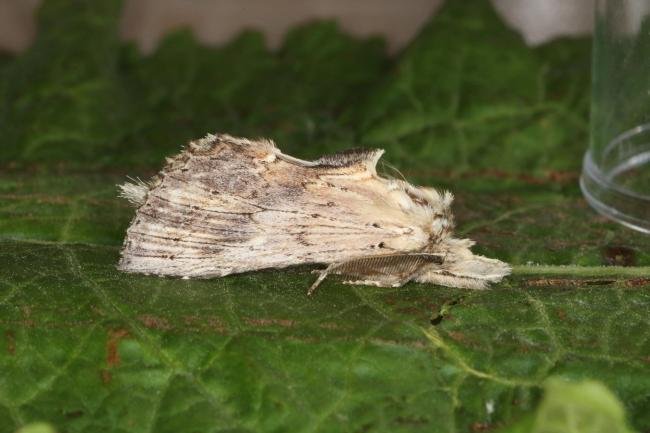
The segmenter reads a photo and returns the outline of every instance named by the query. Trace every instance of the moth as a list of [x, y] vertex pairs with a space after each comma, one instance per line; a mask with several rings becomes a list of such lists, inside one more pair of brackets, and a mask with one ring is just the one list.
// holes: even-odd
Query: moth
[[375, 167], [384, 151], [379, 149], [345, 151], [310, 161], [301, 160], [282, 153], [270, 139], [253, 140], [211, 134], [191, 143], [177, 156], [170, 158], [160, 173], [147, 182], [137, 180], [120, 185], [121, 195], [138, 209], [127, 231], [117, 269], [127, 272], [187, 278], [210, 278], [270, 268], [281, 268], [302, 264], [326, 264], [307, 293], [311, 295], [325, 277], [331, 274], [348, 276], [346, 283], [398, 288], [410, 281], [462, 288], [482, 289], [508, 275], [511, 269], [506, 263], [471, 253], [472, 240], [453, 238], [452, 194], [431, 188], [414, 186], [404, 180], [379, 176]]

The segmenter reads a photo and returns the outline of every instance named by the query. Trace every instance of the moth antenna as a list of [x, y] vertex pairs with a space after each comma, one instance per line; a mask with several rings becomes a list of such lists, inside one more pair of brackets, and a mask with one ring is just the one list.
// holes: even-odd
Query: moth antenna
[[274, 155], [280, 159], [293, 164], [306, 167], [313, 167], [318, 165], [318, 163], [317, 162], [309, 161], [304, 160], [287, 155], [280, 152], [278, 152]]
[[388, 168], [398, 175], [399, 178], [404, 181], [407, 182], [406, 178], [405, 177], [401, 171], [391, 164], [387, 162], [382, 160], [381, 162], [383, 167], [384, 166]]

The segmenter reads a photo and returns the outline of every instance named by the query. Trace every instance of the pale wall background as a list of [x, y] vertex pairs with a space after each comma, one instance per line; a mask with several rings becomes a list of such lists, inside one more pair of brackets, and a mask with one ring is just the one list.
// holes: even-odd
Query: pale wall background
[[[419, 29], [440, 6], [444, 0], [126, 0], [122, 18], [121, 34], [124, 38], [135, 40], [144, 52], [149, 52], [154, 49], [161, 37], [170, 30], [183, 26], [190, 26], [199, 40], [207, 44], [219, 44], [225, 42], [244, 29], [259, 29], [265, 34], [270, 47], [277, 47], [288, 28], [315, 19], [337, 19], [346, 31], [359, 36], [382, 35], [387, 39], [391, 50], [395, 51], [407, 44]], [[581, 35], [591, 32], [594, 0], [491, 0], [506, 22], [512, 27], [520, 31], [528, 44], [535, 45], [563, 35]], [[0, 50], [18, 52], [28, 47], [37, 31], [34, 13], [42, 0], [0, 0]]]

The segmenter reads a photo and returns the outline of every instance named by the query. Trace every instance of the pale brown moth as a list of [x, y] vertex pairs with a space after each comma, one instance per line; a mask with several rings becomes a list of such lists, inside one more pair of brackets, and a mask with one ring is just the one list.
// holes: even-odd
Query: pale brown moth
[[127, 231], [118, 267], [121, 271], [187, 278], [209, 278], [269, 268], [280, 268], [302, 264], [327, 264], [307, 293], [312, 293], [329, 273], [349, 276], [347, 283], [396, 288], [410, 281], [463, 288], [484, 289], [491, 282], [498, 282], [511, 271], [507, 263], [473, 254], [470, 250], [473, 240], [453, 238], [452, 194], [425, 187], [416, 187], [403, 180], [378, 176], [375, 167], [384, 150], [350, 150], [307, 162], [284, 154], [269, 139], [251, 140], [223, 135], [210, 135], [192, 143], [180, 154], [168, 160], [162, 171], [148, 182], [137, 181], [121, 184], [121, 195], [138, 209]]

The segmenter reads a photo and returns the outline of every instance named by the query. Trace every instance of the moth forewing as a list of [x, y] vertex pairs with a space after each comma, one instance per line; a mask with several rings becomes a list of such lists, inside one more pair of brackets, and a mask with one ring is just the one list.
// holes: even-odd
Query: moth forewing
[[[169, 159], [162, 171], [149, 182], [128, 183], [121, 186], [122, 195], [137, 207], [136, 214], [127, 232], [118, 268], [124, 271], [169, 276], [207, 278], [267, 268], [280, 268], [300, 264], [329, 264], [331, 273], [347, 274], [366, 284], [394, 286], [431, 274], [431, 281], [456, 286], [462, 285], [439, 277], [456, 272], [462, 280], [474, 277], [463, 274], [462, 266], [472, 255], [467, 244], [455, 244], [451, 235], [453, 221], [450, 210], [452, 195], [429, 188], [418, 188], [402, 180], [384, 178], [378, 175], [375, 168], [383, 150], [353, 150], [322, 157], [314, 161], [304, 161], [281, 153], [270, 140], [251, 140], [222, 135], [210, 135], [190, 144], [182, 153]], [[487, 281], [497, 281], [506, 273], [507, 265], [501, 263], [500, 278], [491, 274]], [[482, 272], [479, 267], [473, 266], [471, 275]]]

